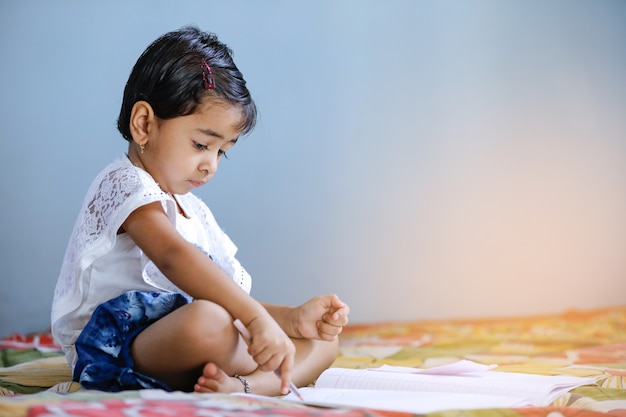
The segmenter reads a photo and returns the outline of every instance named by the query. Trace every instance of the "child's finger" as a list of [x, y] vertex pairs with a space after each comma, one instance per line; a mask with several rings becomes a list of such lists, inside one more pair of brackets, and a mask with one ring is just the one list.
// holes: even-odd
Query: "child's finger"
[[335, 307], [335, 308], [339, 309], [347, 305], [336, 295], [334, 294], [332, 295], [331, 296], [331, 306]]
[[317, 325], [318, 334], [322, 340], [331, 341], [335, 339], [343, 330], [343, 326], [338, 326], [320, 321]]
[[293, 361], [294, 359], [292, 355], [287, 355], [283, 361], [280, 367], [274, 372], [279, 376], [281, 380], [281, 394], [288, 394], [290, 390], [291, 374], [291, 370], [293, 366]]
[[349, 309], [347, 306], [343, 308], [336, 311], [325, 314], [322, 319], [325, 323], [337, 326], [345, 326], [348, 322]]

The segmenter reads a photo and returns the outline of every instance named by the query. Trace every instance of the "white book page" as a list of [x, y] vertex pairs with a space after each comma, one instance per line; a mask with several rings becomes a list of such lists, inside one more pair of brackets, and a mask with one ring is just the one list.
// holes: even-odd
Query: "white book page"
[[374, 390], [435, 392], [505, 396], [529, 399], [530, 405], [541, 406], [548, 405], [557, 398], [575, 387], [594, 383], [594, 379], [565, 376], [547, 376], [489, 371], [459, 375], [440, 375], [420, 374], [400, 372], [396, 373], [387, 371], [382, 372], [362, 369], [328, 368], [317, 380], [315, 388], [351, 389]]
[[[304, 403], [308, 405], [339, 408], [347, 407], [354, 408], [365, 408], [421, 414], [439, 411], [456, 409], [461, 410], [495, 408], [507, 408], [528, 406], [529, 402], [522, 398], [473, 394], [444, 393], [438, 392], [362, 390], [318, 388], [307, 387], [299, 389], [304, 398]], [[282, 398], [290, 401], [301, 402], [296, 395], [290, 394]]]
[[385, 365], [375, 368], [366, 368], [369, 370], [384, 372], [407, 373], [413, 373], [439, 375], [458, 375], [480, 373], [497, 367], [497, 365], [486, 365], [463, 359], [459, 361], [452, 363], [424, 369], [419, 368], [396, 366]]

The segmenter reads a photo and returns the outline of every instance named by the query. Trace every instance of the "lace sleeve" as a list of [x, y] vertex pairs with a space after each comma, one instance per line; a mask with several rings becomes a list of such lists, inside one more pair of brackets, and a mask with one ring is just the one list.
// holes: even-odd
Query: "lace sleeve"
[[130, 213], [140, 206], [157, 201], [163, 201], [168, 198], [147, 173], [136, 168], [122, 159], [110, 165], [96, 177], [89, 189], [75, 225], [67, 247], [65, 257], [55, 291], [53, 306], [53, 316], [72, 310], [80, 303], [82, 290], [80, 277], [82, 273], [94, 260], [113, 247], [118, 230]]

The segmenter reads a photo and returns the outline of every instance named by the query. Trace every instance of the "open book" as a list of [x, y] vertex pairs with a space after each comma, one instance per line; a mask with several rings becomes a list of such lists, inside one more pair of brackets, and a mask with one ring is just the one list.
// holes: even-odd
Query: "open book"
[[530, 406], [546, 406], [573, 388], [594, 383], [594, 379], [565, 376], [549, 376], [491, 371], [492, 367], [465, 360], [440, 367], [425, 369], [385, 366], [379, 368], [363, 369], [329, 368], [318, 379], [314, 388], [304, 388], [300, 389], [306, 403], [313, 405], [359, 407], [419, 413], [456, 409], [503, 408]]

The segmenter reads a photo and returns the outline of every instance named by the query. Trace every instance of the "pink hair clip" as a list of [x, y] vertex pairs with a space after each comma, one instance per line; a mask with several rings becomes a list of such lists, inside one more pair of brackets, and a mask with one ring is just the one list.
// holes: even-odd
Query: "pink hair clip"
[[215, 86], [215, 84], [213, 74], [211, 68], [208, 64], [204, 58], [202, 58], [202, 74], [204, 86], [206, 90], [214, 90]]

